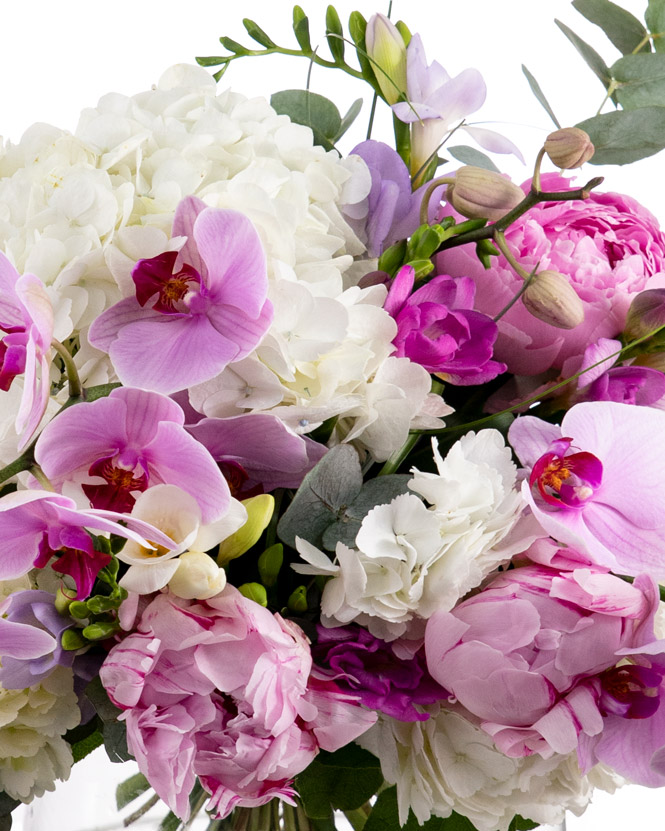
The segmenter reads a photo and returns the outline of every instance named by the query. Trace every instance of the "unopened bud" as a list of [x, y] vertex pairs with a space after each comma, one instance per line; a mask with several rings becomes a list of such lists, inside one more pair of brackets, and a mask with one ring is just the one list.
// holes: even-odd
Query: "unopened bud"
[[239, 592], [245, 597], [255, 602], [264, 607], [267, 607], [268, 603], [266, 590], [264, 586], [255, 582], [242, 584], [238, 588]]
[[81, 630], [75, 629], [65, 629], [61, 635], [61, 646], [64, 651], [75, 651], [89, 645], [88, 641], [82, 637]]
[[565, 276], [557, 272], [549, 270], [545, 270], [535, 275], [522, 295], [523, 304], [533, 316], [552, 326], [563, 329], [573, 329], [584, 321], [584, 308], [581, 300]]
[[205, 600], [219, 594], [224, 588], [226, 584], [226, 575], [224, 569], [220, 568], [212, 558], [206, 553], [194, 551], [187, 551], [178, 557], [178, 568], [169, 581], [168, 586], [171, 592], [180, 598]]
[[55, 607], [57, 612], [62, 615], [67, 615], [69, 612], [69, 608], [72, 602], [76, 600], [77, 593], [75, 589], [70, 589], [63, 585], [61, 585], [58, 589], [55, 596]]
[[500, 219], [524, 200], [525, 196], [522, 190], [508, 179], [496, 172], [472, 166], [464, 166], [455, 173], [455, 181], [448, 186], [446, 193], [446, 199], [459, 213], [468, 218], [483, 218], [493, 221]]
[[580, 167], [594, 155], [595, 149], [587, 133], [579, 128], [571, 127], [554, 131], [547, 138], [543, 147], [552, 162], [561, 169], [572, 169]]
[[301, 585], [296, 588], [291, 594], [288, 599], [287, 604], [289, 610], [295, 613], [302, 614], [306, 612], [308, 607], [307, 600], [307, 590], [305, 586]]
[[377, 13], [368, 20], [365, 36], [367, 53], [372, 62], [373, 70], [381, 91], [389, 105], [397, 103], [406, 91], [406, 77], [407, 67], [406, 44], [402, 35], [395, 25], [383, 14]]
[[270, 587], [274, 585], [277, 581], [278, 576], [283, 564], [283, 544], [277, 543], [268, 548], [259, 556], [258, 563], [259, 574], [264, 585]]
[[270, 521], [274, 510], [275, 502], [274, 497], [270, 494], [261, 494], [242, 501], [242, 505], [246, 508], [248, 518], [245, 524], [237, 531], [220, 543], [217, 560], [220, 566], [226, 565], [229, 561], [240, 556], [250, 549], [259, 539]]
[[665, 325], [665, 289], [648, 289], [637, 294], [632, 300], [628, 312], [624, 332], [625, 336], [631, 340], [638, 339], [649, 335]]

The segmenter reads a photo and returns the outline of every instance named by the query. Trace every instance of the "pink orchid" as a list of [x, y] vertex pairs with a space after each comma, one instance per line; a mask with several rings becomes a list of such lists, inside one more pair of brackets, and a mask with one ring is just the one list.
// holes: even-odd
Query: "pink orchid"
[[24, 375], [24, 386], [15, 426], [21, 437], [18, 449], [23, 449], [36, 429], [45, 411], [49, 393], [49, 371], [51, 342], [53, 335], [53, 313], [50, 301], [40, 280], [32, 274], [20, 275], [4, 254], [0, 253], [0, 390], [7, 391], [17, 375]]
[[640, 407], [614, 402], [600, 401], [577, 404], [566, 413], [560, 427], [531, 416], [521, 416], [510, 427], [509, 440], [530, 475], [523, 483], [523, 493], [539, 523], [555, 539], [587, 553], [595, 563], [634, 576], [647, 570], [659, 579], [665, 577], [665, 451], [658, 437], [665, 434], [665, 412], [647, 407]]
[[44, 568], [57, 552], [61, 555], [51, 564], [55, 572], [73, 575], [77, 585], [77, 597], [83, 598], [89, 595], [97, 573], [110, 561], [110, 556], [94, 549], [92, 539], [85, 529], [114, 534], [133, 540], [148, 548], [153, 547], [146, 538], [169, 549], [175, 546], [173, 541], [148, 523], [126, 515], [109, 511], [89, 509], [80, 510], [71, 498], [46, 491], [27, 490], [6, 494], [0, 501], [0, 580], [10, 580], [26, 575], [33, 567]]
[[227, 484], [208, 451], [184, 430], [184, 413], [175, 402], [160, 394], [129, 388], [117, 388], [108, 397], [89, 403], [81, 403], [64, 411], [48, 424], [40, 436], [35, 449], [35, 459], [53, 485], [59, 490], [74, 485], [83, 491], [94, 507], [129, 512], [135, 501], [135, 494], [157, 484], [174, 484], [193, 496], [200, 506], [204, 524], [220, 519], [228, 508], [230, 496]]
[[132, 272], [137, 295], [126, 298], [101, 314], [90, 327], [89, 338], [91, 345], [108, 352], [122, 384], [169, 394], [214, 378], [229, 364], [245, 357], [257, 346], [271, 323], [273, 312], [271, 303], [267, 299], [267, 279], [265, 257], [257, 232], [246, 217], [234, 211], [207, 208], [201, 200], [191, 196], [179, 202], [174, 218], [173, 235], [188, 238], [180, 252], [168, 251], [148, 260], [140, 260]]

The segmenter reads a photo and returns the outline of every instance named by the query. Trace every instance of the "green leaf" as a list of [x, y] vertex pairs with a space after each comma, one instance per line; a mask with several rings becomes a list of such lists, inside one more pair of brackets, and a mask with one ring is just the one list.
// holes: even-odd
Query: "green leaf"
[[0, 816], [0, 831], [11, 831], [12, 826], [13, 822], [11, 814], [7, 814], [9, 815]]
[[538, 828], [539, 824], [529, 819], [526, 819], [519, 815], [515, 815], [510, 824], [508, 831], [531, 831]]
[[273, 48], [277, 46], [258, 24], [249, 18], [244, 18], [242, 22], [247, 32], [251, 38], [266, 48]]
[[236, 41], [229, 37], [224, 36], [219, 38], [220, 41], [225, 48], [234, 54], [246, 56], [250, 51], [245, 47]]
[[147, 790], [151, 787], [148, 781], [143, 774], [137, 773], [118, 785], [116, 789], [116, 806], [118, 810], [121, 810], [136, 799]]
[[349, 766], [343, 758], [339, 759], [336, 754], [329, 754], [330, 758], [324, 762], [318, 756], [296, 779], [296, 787], [307, 815], [315, 819], [324, 819], [330, 815], [334, 809], [348, 811], [361, 807], [374, 795], [384, 781], [376, 758], [368, 754]]
[[355, 120], [362, 109], [363, 99], [356, 99], [342, 119], [339, 131], [334, 141], [337, 142], [346, 132]]
[[317, 757], [317, 761], [324, 765], [338, 767], [373, 768], [380, 769], [380, 760], [370, 752], [355, 744], [351, 743], [334, 752], [321, 751]]
[[128, 750], [126, 736], [126, 726], [124, 722], [105, 722], [102, 729], [104, 746], [108, 757], [112, 763], [120, 763], [132, 760], [134, 758]]
[[561, 126], [553, 111], [540, 86], [536, 79], [523, 63], [522, 65], [522, 70], [529, 84], [531, 90], [534, 95], [543, 108], [545, 109], [557, 128], [561, 129]]
[[649, 106], [665, 107], [665, 54], [654, 54], [650, 53], [627, 56], [620, 59], [610, 68], [611, 75], [618, 83], [616, 91], [617, 100], [623, 108], [631, 110]]
[[321, 95], [305, 90], [285, 90], [272, 94], [271, 99], [271, 104], [277, 113], [288, 115], [293, 122], [310, 127], [313, 133], [314, 143], [322, 146], [326, 149], [332, 149], [336, 137], [339, 133], [342, 123], [340, 113], [333, 102]]
[[601, 56], [589, 45], [576, 34], [568, 27], [559, 20], [555, 20], [556, 24], [573, 45], [584, 60], [594, 73], [601, 81], [606, 90], [609, 88], [611, 80], [609, 69]]
[[362, 485], [362, 472], [357, 452], [349, 445], [339, 445], [330, 450], [305, 477], [293, 500], [279, 522], [277, 528], [278, 537], [289, 546], [295, 547], [295, 536], [299, 536], [320, 547], [322, 541], [322, 534], [328, 526], [337, 519], [360, 492]]
[[[624, 55], [629, 55], [639, 46], [647, 35], [647, 31], [640, 21], [629, 12], [609, 0], [573, 0], [572, 6], [588, 20], [601, 28], [615, 47]], [[651, 52], [649, 41], [642, 46], [641, 51]]]
[[[648, 7], [645, 13], [645, 20], [650, 32], [654, 36], [653, 43], [656, 52], [665, 52], [665, 0], [649, 0]], [[656, 37], [656, 35], [664, 35], [661, 37]]]
[[446, 149], [455, 159], [467, 165], [471, 165], [496, 172], [500, 172], [499, 169], [487, 155], [472, 147], [464, 145], [451, 146]]
[[111, 384], [106, 384], [89, 387], [84, 389], [84, 397], [87, 402], [95, 401], [100, 398], [107, 397], [113, 390], [122, 386], [120, 383], [109, 383]]
[[405, 825], [400, 828], [396, 790], [396, 786], [383, 790], [375, 803], [362, 831], [394, 831], [398, 829], [402, 831], [475, 831], [474, 827], [467, 819], [456, 814], [452, 814], [448, 819], [433, 817], [426, 821], [423, 825], [419, 825], [417, 820], [413, 813], [409, 811], [409, 816]]
[[596, 148], [590, 164], [627, 164], [655, 154], [665, 147], [665, 107], [645, 107], [638, 109], [606, 113], [583, 121], [576, 125], [587, 132]]
[[73, 744], [72, 745], [72, 752], [74, 764], [75, 763], [79, 762], [97, 748], [103, 744], [103, 734], [98, 730], [95, 731]]
[[339, 16], [335, 8], [330, 4], [326, 11], [326, 37], [334, 62], [340, 65], [344, 63], [344, 33]]
[[17, 807], [21, 804], [20, 801], [14, 799], [3, 791], [0, 791], [0, 817], [8, 816]]
[[296, 5], [293, 9], [293, 30], [298, 43], [302, 51], [308, 54], [312, 52], [309, 30], [309, 21], [304, 11], [300, 6]]

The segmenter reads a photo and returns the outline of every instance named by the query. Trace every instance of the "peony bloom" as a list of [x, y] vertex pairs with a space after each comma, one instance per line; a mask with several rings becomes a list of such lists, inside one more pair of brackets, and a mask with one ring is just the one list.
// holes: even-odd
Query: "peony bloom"
[[589, 769], [600, 760], [633, 781], [647, 785], [663, 785], [663, 775], [649, 768], [652, 756], [664, 747], [665, 641], [656, 641], [652, 624], [660, 604], [657, 583], [646, 575], [639, 576], [632, 585], [598, 567], [579, 567], [572, 563], [565, 567], [526, 566], [507, 571], [450, 612], [438, 611], [429, 619], [424, 643], [429, 671], [480, 724], [501, 751], [511, 758], [539, 753], [544, 759], [579, 749], [582, 769]]
[[112, 649], [101, 670], [102, 681], [113, 701], [124, 710], [129, 747], [144, 774], [163, 800], [183, 820], [190, 814], [188, 797], [197, 776], [211, 796], [209, 806], [217, 816], [226, 816], [236, 806], [258, 806], [276, 797], [292, 800], [291, 780], [311, 762], [320, 747], [332, 751], [353, 740], [373, 723], [376, 715], [357, 707], [357, 699], [342, 692], [335, 684], [312, 675], [311, 655], [302, 631], [227, 586], [223, 592], [203, 602], [186, 601], [167, 593], [159, 594], [144, 610], [137, 630]]
[[132, 273], [136, 294], [121, 301], [102, 313], [93, 323], [89, 332], [90, 344], [109, 353], [121, 383], [168, 394], [208, 380], [220, 373], [228, 364], [246, 357], [257, 345], [272, 321], [272, 305], [267, 299], [267, 280], [265, 256], [257, 233], [249, 220], [238, 212], [207, 208], [201, 200], [192, 196], [182, 200], [175, 212], [172, 235], [188, 238], [180, 252], [168, 251], [150, 259], [139, 260]]
[[578, 403], [565, 414], [560, 427], [531, 416], [520, 416], [510, 427], [509, 440], [530, 476], [522, 484], [522, 491], [536, 518], [546, 532], [556, 539], [588, 554], [594, 562], [619, 572], [636, 575], [646, 570], [659, 578], [665, 577], [665, 461], [661, 445], [653, 439], [665, 432], [665, 413], [656, 409], [613, 402], [601, 401]]
[[174, 484], [194, 497], [200, 506], [203, 523], [219, 520], [228, 508], [230, 497], [228, 486], [208, 452], [184, 430], [184, 412], [175, 402], [159, 394], [131, 388], [117, 388], [108, 397], [69, 408], [48, 424], [40, 436], [35, 449], [36, 461], [55, 487], [82, 490], [94, 507], [129, 512], [134, 504], [137, 494], [156, 484]]
[[396, 275], [391, 285], [384, 307], [396, 321], [398, 329], [394, 342], [397, 357], [407, 357], [450, 383], [461, 385], [483, 384], [505, 371], [505, 365], [492, 360], [493, 345], [497, 335], [497, 325], [484, 314], [473, 311], [475, 287], [471, 278], [435, 277], [414, 292], [414, 269], [406, 265]]
[[[581, 356], [587, 344], [600, 338], [612, 338], [622, 331], [632, 297], [645, 289], [665, 285], [665, 237], [653, 216], [630, 197], [614, 193], [592, 193], [587, 200], [544, 203], [534, 206], [506, 230], [506, 241], [521, 265], [528, 271], [538, 264], [540, 270], [550, 269], [567, 276], [584, 306], [584, 322], [570, 331], [561, 330], [535, 318], [518, 301], [498, 322], [499, 333], [495, 351], [496, 359], [505, 361], [510, 372], [521, 375], [537, 375], [551, 368], [560, 369], [566, 359]], [[493, 318], [521, 288], [522, 281], [503, 257], [493, 258], [491, 268], [486, 271], [471, 251], [459, 246], [438, 255], [437, 265], [440, 272], [456, 276], [471, 276], [477, 284], [476, 308]], [[542, 177], [542, 189], [554, 191], [569, 188], [569, 181], [554, 173]]]

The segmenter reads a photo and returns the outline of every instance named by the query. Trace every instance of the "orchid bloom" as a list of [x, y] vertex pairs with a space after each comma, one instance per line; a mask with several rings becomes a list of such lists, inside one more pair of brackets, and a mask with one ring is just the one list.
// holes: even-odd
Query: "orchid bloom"
[[7, 391], [17, 376], [24, 375], [23, 392], [15, 424], [17, 432], [21, 435], [18, 450], [23, 449], [36, 429], [45, 411], [49, 393], [49, 371], [51, 342], [53, 335], [53, 310], [44, 286], [38, 278], [31, 274], [20, 275], [4, 254], [0, 253], [0, 390]]
[[173, 224], [173, 237], [187, 237], [180, 252], [168, 251], [150, 259], [139, 260], [132, 273], [136, 295], [122, 300], [101, 314], [92, 324], [89, 334], [90, 344], [108, 353], [122, 384], [169, 394], [213, 378], [229, 364], [245, 357], [258, 345], [272, 321], [272, 306], [267, 297], [267, 278], [265, 256], [257, 233], [247, 217], [233, 211], [207, 208], [201, 200], [191, 196], [179, 202]]

